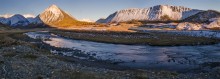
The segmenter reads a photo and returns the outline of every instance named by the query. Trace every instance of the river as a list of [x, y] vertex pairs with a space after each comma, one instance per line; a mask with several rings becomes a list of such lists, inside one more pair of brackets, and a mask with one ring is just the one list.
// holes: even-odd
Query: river
[[[199, 70], [208, 70], [213, 69], [213, 66], [209, 66], [210, 64], [213, 65], [213, 63], [219, 67], [220, 59], [220, 44], [211, 45], [191, 46], [160, 46], [138, 45], [128, 45], [116, 44], [102, 43], [87, 41], [81, 40], [77, 40], [66, 38], [61, 37], [53, 34], [51, 34], [48, 32], [29, 32], [25, 34], [32, 38], [37, 39], [42, 39], [43, 42], [50, 45], [51, 46], [59, 48], [63, 48], [76, 49], [83, 51], [82, 53], [88, 54], [99, 60], [109, 60], [115, 62], [121, 62], [116, 65], [131, 67], [131, 68], [142, 69], [166, 70], [182, 71]], [[74, 51], [70, 52], [51, 50], [52, 53], [62, 52], [65, 56], [70, 56], [74, 55]], [[49, 39], [50, 40], [45, 40], [45, 39]]]

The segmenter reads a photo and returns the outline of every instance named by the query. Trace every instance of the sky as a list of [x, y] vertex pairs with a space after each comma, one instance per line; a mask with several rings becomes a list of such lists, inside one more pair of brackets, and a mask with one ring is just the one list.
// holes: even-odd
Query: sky
[[30, 14], [37, 15], [44, 11], [46, 8], [53, 4], [57, 5], [59, 7], [63, 10], [67, 12], [76, 18], [80, 20], [81, 19], [90, 19], [95, 21], [96, 20], [100, 18], [105, 18], [111, 14], [119, 10], [130, 8], [146, 8], [151, 7], [157, 5], [168, 5], [183, 6], [195, 9], [207, 10], [210, 9], [220, 11], [220, 0], [1, 0], [0, 5], [0, 15], [5, 14]]

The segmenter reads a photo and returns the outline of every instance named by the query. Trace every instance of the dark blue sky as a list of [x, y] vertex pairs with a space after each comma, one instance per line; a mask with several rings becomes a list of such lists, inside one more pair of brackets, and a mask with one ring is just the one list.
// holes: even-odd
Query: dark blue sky
[[113, 13], [118, 10], [129, 8], [144, 8], [153, 6], [161, 4], [175, 5], [180, 6], [185, 6], [191, 8], [200, 9], [204, 10], [211, 9], [220, 11], [220, 0], [1, 0], [0, 5], [0, 14], [32, 14], [37, 15], [42, 12], [48, 7], [53, 4], [54, 4], [60, 7], [60, 8], [74, 16], [74, 17], [78, 19], [82, 19], [84, 18], [89, 19], [96, 20], [102, 17], [106, 18], [109, 14]]

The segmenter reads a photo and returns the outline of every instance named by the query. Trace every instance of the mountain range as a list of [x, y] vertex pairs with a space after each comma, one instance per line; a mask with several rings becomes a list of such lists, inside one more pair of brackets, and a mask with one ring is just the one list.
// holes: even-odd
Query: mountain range
[[133, 20], [150, 21], [159, 21], [163, 20], [162, 18], [163, 16], [167, 16], [172, 20], [181, 20], [198, 13], [203, 11], [201, 10], [200, 10], [188, 8], [182, 6], [178, 6], [162, 5], [156, 5], [158, 6], [154, 6], [149, 8], [145, 8], [141, 9], [137, 8], [126, 9], [117, 11], [114, 13], [108, 16], [105, 20], [101, 19], [96, 22], [101, 22], [99, 21], [106, 23], [113, 23], [124, 22]]
[[[216, 27], [220, 27], [219, 18], [220, 18], [220, 14], [218, 11], [210, 10], [206, 10], [208, 11], [203, 10], [193, 9], [181, 6], [161, 5], [151, 7], [147, 8], [135, 8], [120, 10], [110, 15], [106, 18], [102, 18], [96, 21], [96, 23], [115, 23], [124, 22], [135, 20], [140, 21], [172, 21], [177, 21], [181, 22], [177, 27], [177, 28], [182, 29], [195, 29]], [[80, 21], [75, 18], [55, 5], [52, 5], [46, 9], [41, 13], [38, 16], [34, 17], [30, 15], [22, 15], [20, 14], [0, 16], [0, 23], [15, 27], [19, 26], [40, 25], [48, 25], [54, 27], [65, 27], [78, 26], [96, 24], [94, 23], [88, 22], [84, 22], [85, 20], [88, 21], [90, 20], [86, 19], [82, 21]], [[191, 24], [193, 23], [200, 23], [198, 24]], [[205, 23], [206, 24], [201, 24], [201, 23]], [[199, 27], [194, 27], [197, 26]]]
[[42, 13], [35, 17], [25, 17], [22, 15], [18, 14], [12, 15], [14, 16], [10, 15], [11, 16], [7, 15], [6, 16], [8, 17], [1, 17], [0, 15], [0, 23], [6, 24], [7, 25], [16, 27], [17, 26], [27, 26], [31, 24], [40, 25], [47, 25], [55, 27], [64, 27], [77, 25], [86, 24], [90, 24], [92, 23], [82, 22], [77, 20], [72, 16], [55, 5], [51, 5], [51, 6], [44, 10]]

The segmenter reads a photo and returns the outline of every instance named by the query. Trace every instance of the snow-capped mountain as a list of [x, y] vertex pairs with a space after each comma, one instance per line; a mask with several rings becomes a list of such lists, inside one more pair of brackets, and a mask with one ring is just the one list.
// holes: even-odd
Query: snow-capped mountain
[[25, 26], [29, 24], [29, 22], [24, 16], [19, 14], [16, 14], [10, 17], [1, 17], [0, 20], [1, 23], [11, 26]]
[[66, 12], [65, 12], [55, 5], [52, 5], [43, 12], [37, 16], [35, 18], [35, 16], [31, 14], [19, 15], [21, 14], [13, 15], [13, 16], [8, 14], [6, 15], [0, 15], [0, 22], [4, 24], [6, 24], [10, 26], [26, 26], [30, 24], [39, 25], [43, 24], [41, 25], [57, 26], [63, 27], [64, 26], [71, 26], [75, 25], [86, 24], [85, 22], [81, 22], [76, 20], [76, 19]]
[[35, 18], [29, 17], [30, 18], [25, 18], [31, 23], [33, 23], [35, 20]]
[[161, 5], [158, 5], [153, 7], [140, 9], [136, 8], [126, 9], [118, 11], [114, 13], [107, 17], [107, 19], [105, 20], [107, 23], [114, 22], [121, 22], [135, 20], [139, 20], [154, 21], [158, 21], [162, 20], [161, 17], [166, 15], [169, 16], [170, 19], [175, 20], [181, 20], [198, 13], [199, 12], [201, 12], [201, 10], [192, 9], [180, 6]]
[[53, 5], [51, 6], [44, 11], [44, 12], [40, 14], [40, 18], [41, 18], [43, 22], [48, 23], [50, 23], [62, 20], [63, 17], [64, 19], [64, 16], [62, 12], [56, 5]]
[[0, 17], [0, 23], [8, 25], [10, 25], [10, 20], [6, 18]]
[[31, 23], [33, 23], [36, 19], [35, 20], [36, 16], [35, 15], [29, 14], [24, 14], [23, 16]]
[[39, 18], [46, 24], [54, 26], [64, 26], [62, 24], [70, 23], [74, 21], [76, 21], [76, 19], [75, 19], [70, 15], [59, 8], [55, 5], [53, 5], [51, 6], [44, 11], [44, 12], [39, 15]]
[[23, 14], [25, 15], [17, 14], [7, 14], [3, 15], [0, 15], [0, 23], [5, 24], [11, 26], [26, 26], [33, 21], [30, 20], [34, 20], [33, 19], [35, 16], [31, 14]]
[[10, 26], [25, 26], [29, 24], [29, 21], [23, 16], [19, 14], [17, 14], [7, 19], [11, 20], [10, 21]]
[[37, 17], [33, 18], [27, 18], [27, 19], [30, 23], [31, 24], [39, 24], [37, 25], [41, 24], [45, 24], [44, 23], [40, 18], [38, 15]]

